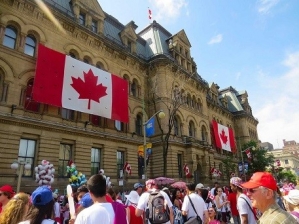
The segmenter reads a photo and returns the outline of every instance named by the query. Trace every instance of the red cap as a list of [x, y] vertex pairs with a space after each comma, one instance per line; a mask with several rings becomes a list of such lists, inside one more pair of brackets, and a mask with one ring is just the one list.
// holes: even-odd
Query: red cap
[[15, 195], [13, 194], [15, 193], [13, 189], [10, 185], [3, 185], [0, 189], [0, 191], [5, 192], [7, 192], [11, 194], [11, 195]]
[[254, 173], [248, 182], [242, 184], [241, 186], [244, 188], [251, 189], [256, 188], [262, 186], [271, 189], [275, 191], [277, 190], [277, 185], [276, 181], [272, 175], [270, 173], [266, 172], [257, 172], [255, 173]]

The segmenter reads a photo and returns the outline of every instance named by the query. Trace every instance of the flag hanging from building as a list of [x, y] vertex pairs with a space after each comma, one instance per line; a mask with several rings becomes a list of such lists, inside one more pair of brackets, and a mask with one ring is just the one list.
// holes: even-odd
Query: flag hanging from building
[[215, 141], [217, 147], [224, 150], [228, 151], [235, 152], [236, 148], [235, 145], [235, 141], [234, 134], [232, 128], [229, 128], [218, 123], [214, 120], [213, 119], [212, 125], [213, 125]]
[[129, 118], [128, 115], [128, 86], [127, 81], [117, 76], [66, 55], [39, 44], [38, 55], [33, 90], [33, 98], [35, 101], [82, 112], [92, 114], [127, 123]]
[[187, 178], [191, 177], [191, 174], [189, 168], [187, 164], [185, 164], [183, 168], [184, 171]]
[[130, 176], [131, 174], [131, 165], [127, 162], [126, 162], [123, 168], [124, 172], [125, 170]]
[[152, 117], [148, 122], [146, 125], [146, 136], [149, 137], [153, 136], [155, 132], [154, 126], [155, 124], [155, 117]]
[[148, 14], [150, 21], [152, 18], [152, 13], [150, 9], [148, 7]]

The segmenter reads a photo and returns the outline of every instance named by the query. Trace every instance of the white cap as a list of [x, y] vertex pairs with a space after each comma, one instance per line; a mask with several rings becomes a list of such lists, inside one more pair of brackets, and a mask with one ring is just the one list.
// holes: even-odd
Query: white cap
[[205, 186], [201, 183], [198, 183], [195, 188], [196, 189], [203, 189], [204, 187]]
[[139, 196], [137, 192], [133, 190], [134, 191], [131, 191], [129, 195], [125, 195], [125, 196], [127, 199], [129, 201], [134, 204], [138, 204]]

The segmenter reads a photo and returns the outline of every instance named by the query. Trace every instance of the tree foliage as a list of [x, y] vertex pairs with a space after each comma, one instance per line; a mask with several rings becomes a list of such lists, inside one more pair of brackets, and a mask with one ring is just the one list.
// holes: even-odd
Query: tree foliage
[[274, 162], [274, 156], [271, 154], [267, 154], [267, 150], [258, 146], [258, 143], [254, 141], [250, 141], [243, 145], [242, 150], [243, 151], [248, 148], [251, 147], [255, 147], [250, 149], [251, 151], [252, 159], [250, 160], [249, 161], [245, 152], [243, 152], [243, 155], [244, 161], [248, 161], [249, 167], [249, 169], [247, 175], [250, 176], [254, 173], [257, 172], [262, 172], [267, 170], [267, 168], [273, 166]]
[[222, 162], [224, 165], [224, 171], [225, 173], [223, 175], [227, 176], [225, 177], [229, 179], [230, 178], [232, 173], [235, 173], [236, 167], [237, 167], [235, 162], [233, 161], [233, 157], [231, 156], [227, 156]]
[[284, 182], [282, 181], [287, 180], [289, 182], [291, 182], [295, 184], [297, 183], [297, 177], [292, 171], [288, 170], [282, 170], [276, 174], [276, 176], [278, 180], [278, 182]]

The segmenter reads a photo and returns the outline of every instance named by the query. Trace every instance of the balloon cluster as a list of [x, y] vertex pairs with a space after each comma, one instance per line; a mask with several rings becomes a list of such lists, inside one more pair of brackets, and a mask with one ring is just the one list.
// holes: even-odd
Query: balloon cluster
[[35, 166], [35, 174], [36, 180], [35, 180], [40, 186], [42, 185], [46, 185], [50, 186], [54, 181], [54, 177], [55, 169], [53, 168], [53, 164], [50, 164], [50, 162], [46, 160], [42, 160], [40, 166], [39, 164], [36, 168]]
[[87, 181], [86, 176], [80, 172], [77, 171], [75, 163], [74, 164], [71, 160], [69, 163], [69, 166], [67, 166], [67, 173], [69, 174], [70, 178], [69, 177], [69, 182], [72, 187], [78, 187], [86, 183]]
[[104, 175], [104, 171], [105, 170], [101, 169], [99, 170], [99, 174], [103, 175], [103, 176], [106, 180], [106, 186], [111, 187], [110, 177], [106, 177], [106, 175]]

